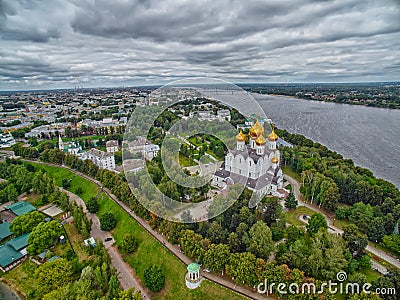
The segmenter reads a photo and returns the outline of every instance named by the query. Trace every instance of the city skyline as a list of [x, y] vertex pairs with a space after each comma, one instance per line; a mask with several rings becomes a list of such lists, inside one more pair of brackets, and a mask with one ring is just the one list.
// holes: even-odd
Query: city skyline
[[287, 1], [253, 1], [247, 4], [236, 1], [205, 1], [193, 3], [188, 1], [167, 1], [160, 3], [153, 1], [52, 1], [32, 2], [7, 0], [0, 3], [0, 90], [25, 90], [85, 87], [103, 87], [165, 84], [181, 78], [201, 76], [215, 77], [238, 83], [347, 82], [398, 81], [400, 64], [400, 7], [398, 2], [393, 0], [375, 1], [349, 0], [327, 1], [309, 0]]

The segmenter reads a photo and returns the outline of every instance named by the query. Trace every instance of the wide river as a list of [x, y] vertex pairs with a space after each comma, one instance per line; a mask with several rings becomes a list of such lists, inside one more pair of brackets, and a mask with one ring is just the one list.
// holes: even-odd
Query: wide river
[[361, 106], [313, 101], [280, 96], [276, 96], [253, 94], [265, 112], [279, 128], [285, 129], [293, 133], [298, 133], [327, 146], [332, 150], [339, 152], [346, 158], [352, 159], [358, 165], [372, 170], [377, 177], [385, 179], [400, 187], [400, 110], [394, 110]]
[[400, 187], [400, 110], [395, 110], [352, 105], [322, 102], [294, 98], [290, 97], [255, 94], [246, 94], [246, 92], [237, 92], [233, 91], [204, 89], [200, 90], [207, 97], [212, 97], [236, 108], [246, 115], [253, 113], [262, 114], [253, 99], [249, 101], [249, 96], [253, 96], [259, 104], [266, 115], [280, 128], [285, 129], [292, 133], [298, 133], [320, 143], [354, 161], [356, 165], [370, 169], [376, 177], [385, 179]]

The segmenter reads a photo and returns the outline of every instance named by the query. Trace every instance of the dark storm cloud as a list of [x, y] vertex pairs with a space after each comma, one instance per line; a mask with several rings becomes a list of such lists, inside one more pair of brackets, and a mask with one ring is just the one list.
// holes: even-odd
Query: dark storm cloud
[[0, 0], [0, 78], [0, 89], [55, 86], [132, 84], [136, 82], [163, 82], [181, 77], [209, 75], [235, 81], [329, 81], [362, 80], [366, 78], [378, 80], [398, 80], [398, 70], [394, 67], [400, 62], [400, 7], [394, 0], [280, 0], [250, 1], [228, 0], [181, 1], [71, 0], [34, 1], [26, 0]]

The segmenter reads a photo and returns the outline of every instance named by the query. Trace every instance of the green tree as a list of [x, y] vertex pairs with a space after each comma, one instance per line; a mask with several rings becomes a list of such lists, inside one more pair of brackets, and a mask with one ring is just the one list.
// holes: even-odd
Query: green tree
[[15, 186], [13, 185], [15, 184], [9, 184], [7, 187], [7, 193], [8, 201], [16, 201], [19, 193], [18, 192]]
[[296, 209], [298, 205], [298, 202], [294, 194], [291, 192], [288, 196], [285, 201], [285, 207], [290, 210]]
[[327, 220], [326, 219], [322, 214], [318, 213], [313, 215], [312, 215], [307, 225], [306, 224], [307, 232], [311, 235], [315, 235], [321, 228], [326, 229], [328, 228]]
[[344, 232], [342, 236], [343, 236], [343, 238], [346, 242], [350, 252], [352, 254], [353, 258], [359, 258], [364, 255], [364, 251], [368, 243], [367, 236], [359, 232], [358, 227], [353, 224], [349, 224], [343, 228]]
[[111, 300], [117, 297], [118, 297], [119, 294], [121, 289], [120, 288], [120, 283], [116, 275], [111, 275], [108, 285], [109, 289], [108, 291], [107, 298], [109, 300]]
[[87, 203], [86, 206], [89, 212], [92, 213], [97, 213], [99, 211], [100, 207], [98, 202], [95, 197], [91, 197]]
[[269, 256], [273, 250], [274, 244], [272, 238], [272, 234], [270, 228], [262, 221], [258, 221], [251, 227], [250, 232], [250, 243], [248, 249], [249, 251], [258, 257], [263, 258], [267, 260]]
[[127, 233], [125, 234], [124, 234], [121, 245], [122, 252], [123, 251], [127, 253], [135, 253], [138, 247], [138, 241], [133, 234]]
[[102, 214], [99, 219], [100, 219], [100, 229], [104, 231], [109, 231], [115, 228], [116, 224], [117, 224], [117, 220], [111, 212], [107, 212], [103, 214]]
[[149, 266], [144, 272], [144, 282], [145, 286], [149, 288], [151, 291], [155, 292], [159, 292], [164, 286], [165, 280], [165, 276], [160, 266], [154, 265]]
[[377, 242], [381, 242], [382, 239], [385, 234], [386, 230], [385, 229], [385, 223], [383, 218], [381, 217], [374, 217], [370, 222], [369, 230], [366, 233], [368, 237], [371, 241]]
[[225, 265], [229, 262], [229, 257], [230, 253], [229, 246], [224, 244], [211, 244], [210, 246], [205, 253], [204, 258], [204, 265], [208, 268], [216, 272], [220, 272], [224, 270], [225, 269]]
[[113, 300], [142, 300], [142, 296], [140, 291], [135, 291], [135, 289], [133, 288], [129, 288], [131, 289], [125, 290], [120, 291], [118, 298], [114, 298]]
[[275, 222], [282, 217], [282, 206], [280, 203], [280, 199], [277, 197], [265, 197], [260, 204], [260, 210], [263, 214], [266, 222], [268, 226], [272, 226], [270, 225]]
[[257, 278], [255, 274], [256, 262], [256, 258], [253, 253], [246, 252], [241, 253], [234, 253], [230, 255], [230, 262], [227, 270], [231, 277], [233, 277], [235, 282], [240, 284], [244, 283], [250, 286], [254, 286], [257, 282]]
[[10, 225], [10, 230], [15, 234], [13, 235], [18, 236], [28, 232], [30, 232], [40, 223], [45, 219], [44, 215], [38, 211], [34, 211], [30, 212], [17, 217], [12, 221]]
[[71, 282], [72, 278], [72, 272], [71, 263], [66, 260], [66, 259], [62, 258], [52, 262], [48, 262], [38, 267], [35, 271], [35, 278], [38, 283], [38, 285], [35, 291], [35, 299], [41, 299], [43, 295], [47, 293]]
[[30, 255], [35, 255], [42, 252], [50, 247], [64, 232], [62, 225], [56, 220], [51, 220], [53, 221], [39, 223], [32, 231], [29, 236], [28, 240], [28, 244], [27, 251]]
[[71, 185], [71, 181], [73, 180], [64, 178], [63, 180], [62, 178], [62, 187], [67, 190], [69, 189]]

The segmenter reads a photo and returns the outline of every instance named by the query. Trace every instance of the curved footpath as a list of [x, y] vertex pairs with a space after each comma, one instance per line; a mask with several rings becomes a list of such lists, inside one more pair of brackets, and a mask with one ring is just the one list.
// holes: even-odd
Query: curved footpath
[[[305, 206], [306, 207], [325, 216], [327, 220], [329, 227], [333, 229], [336, 233], [342, 234], [343, 230], [339, 228], [334, 226], [331, 218], [322, 210], [318, 207], [306, 202], [301, 200], [300, 187], [300, 183], [296, 180], [288, 175], [285, 174], [284, 177], [292, 185], [295, 196], [298, 201], [299, 205]], [[367, 245], [366, 250], [383, 260], [400, 269], [400, 261], [394, 256], [386, 252], [376, 248], [370, 245]]]
[[67, 190], [60, 188], [61, 191], [67, 193], [69, 197], [69, 199], [75, 202], [83, 208], [83, 212], [87, 215], [87, 218], [93, 222], [91, 231], [89, 235], [102, 241], [107, 251], [110, 256], [112, 264], [117, 271], [119, 280], [123, 289], [126, 290], [130, 288], [134, 287], [136, 291], [141, 291], [142, 297], [148, 299], [150, 298], [147, 293], [145, 289], [141, 286], [140, 281], [133, 273], [130, 266], [125, 262], [120, 254], [117, 249], [113, 245], [113, 239], [108, 242], [103, 241], [107, 238], [112, 238], [111, 234], [106, 231], [102, 231], [100, 228], [100, 223], [99, 219], [96, 214], [90, 213], [87, 210], [86, 205], [82, 198], [75, 194]]
[[[57, 167], [61, 167], [67, 169], [75, 174], [92, 182], [99, 186], [109, 197], [109, 198], [115, 202], [123, 209], [133, 218], [150, 234], [180, 260], [187, 265], [193, 262], [192, 260], [179, 251], [178, 247], [170, 243], [166, 240], [164, 236], [153, 230], [147, 222], [134, 214], [128, 206], [117, 198], [108, 188], [104, 188], [101, 182], [73, 169], [68, 167], [64, 165], [62, 166], [50, 163], [46, 163], [38, 161], [24, 160], [24, 161], [37, 163]], [[226, 288], [232, 291], [240, 294], [251, 299], [263, 300], [267, 299], [274, 300], [274, 298], [269, 297], [264, 294], [257, 293], [256, 289], [251, 290], [242, 286], [240, 286], [231, 281], [225, 279], [211, 273], [201, 272], [201, 275], [205, 278]]]

